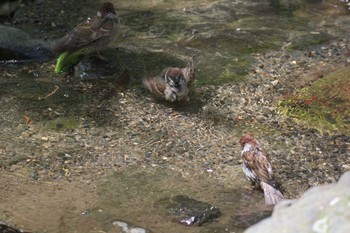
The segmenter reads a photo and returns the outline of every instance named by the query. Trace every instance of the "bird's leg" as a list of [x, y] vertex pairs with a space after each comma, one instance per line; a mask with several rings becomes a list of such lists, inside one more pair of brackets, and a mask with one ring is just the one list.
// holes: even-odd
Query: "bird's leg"
[[256, 190], [260, 190], [261, 189], [259, 184], [258, 184], [255, 182], [251, 180], [250, 183], [251, 181], [251, 185], [250, 186], [246, 185], [245, 188], [250, 191]]
[[254, 190], [255, 189], [254, 186], [250, 186], [246, 185], [243, 187], [248, 191], [250, 192]]
[[246, 190], [247, 189], [249, 191], [253, 191], [255, 189], [255, 185], [256, 186], [254, 181], [250, 181], [251, 183], [249, 186], [247, 185], [244, 186]]

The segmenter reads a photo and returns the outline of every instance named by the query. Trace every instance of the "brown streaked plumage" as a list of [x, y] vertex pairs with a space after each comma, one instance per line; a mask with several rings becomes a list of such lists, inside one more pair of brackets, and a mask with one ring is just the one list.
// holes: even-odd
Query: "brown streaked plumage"
[[171, 67], [165, 68], [160, 75], [153, 77], [148, 77], [143, 79], [143, 84], [147, 89], [158, 97], [166, 100], [172, 102], [176, 102], [187, 101], [189, 93], [195, 79], [195, 63], [192, 57], [185, 68]]
[[113, 3], [108, 2], [103, 3], [98, 12], [96, 17], [92, 19], [88, 19], [84, 22], [75, 27], [75, 28], [63, 37], [59, 39], [53, 44], [52, 49], [54, 52], [59, 54], [65, 52], [73, 53], [74, 52], [84, 48], [88, 48], [96, 52], [102, 58], [104, 58], [100, 55], [100, 51], [106, 49], [109, 45], [115, 41], [120, 26], [120, 22], [118, 17], [114, 9]]
[[270, 160], [269, 156], [264, 149], [260, 144], [254, 137], [252, 133], [247, 133], [241, 137], [239, 142], [242, 146], [242, 150], [241, 154], [243, 161], [243, 170], [247, 178], [254, 183], [258, 185], [262, 188], [264, 192], [265, 202], [268, 205], [273, 205], [277, 203], [283, 199], [283, 195], [277, 188], [276, 182], [274, 177]]

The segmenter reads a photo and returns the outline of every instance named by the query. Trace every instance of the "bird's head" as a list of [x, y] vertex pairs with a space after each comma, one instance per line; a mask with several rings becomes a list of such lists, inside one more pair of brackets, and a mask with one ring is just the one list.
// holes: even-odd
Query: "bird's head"
[[114, 5], [112, 3], [108, 2], [104, 2], [100, 8], [97, 14], [100, 17], [104, 17], [108, 15], [109, 14], [111, 14], [116, 15], [115, 8], [114, 10]]
[[244, 135], [240, 138], [239, 142], [242, 147], [247, 143], [251, 142], [255, 140], [254, 135], [250, 132]]
[[182, 90], [184, 87], [186, 83], [184, 78], [182, 72], [177, 70], [174, 70], [167, 72], [164, 76], [166, 84], [165, 96], [167, 100], [173, 102], [177, 100], [178, 100], [178, 95]]

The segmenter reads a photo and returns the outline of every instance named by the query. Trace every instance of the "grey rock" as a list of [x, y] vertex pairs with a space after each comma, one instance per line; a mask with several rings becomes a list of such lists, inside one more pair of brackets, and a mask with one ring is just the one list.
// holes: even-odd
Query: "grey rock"
[[31, 38], [31, 36], [25, 32], [19, 29], [12, 27], [0, 25], [0, 64], [7, 63], [16, 63], [26, 61], [45, 61], [49, 60], [52, 56], [51, 50], [47, 44], [43, 41]]
[[305, 192], [299, 199], [283, 201], [275, 206], [272, 216], [247, 229], [244, 233], [261, 233], [265, 232], [274, 233], [290, 233], [301, 232], [306, 233], [310, 232], [323, 233], [339, 233], [350, 232], [350, 172], [346, 172], [336, 184], [331, 184], [314, 187]]
[[0, 16], [4, 16], [8, 17], [9, 16], [17, 10], [20, 6], [22, 2], [22, 0], [2, 0], [0, 4]]

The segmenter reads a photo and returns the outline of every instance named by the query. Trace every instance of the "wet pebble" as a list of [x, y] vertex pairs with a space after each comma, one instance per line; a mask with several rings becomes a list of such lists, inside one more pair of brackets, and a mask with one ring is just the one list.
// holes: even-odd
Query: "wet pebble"
[[112, 223], [114, 224], [113, 225], [122, 230], [123, 233], [147, 233], [146, 229], [138, 227], [130, 227], [128, 223], [121, 221], [116, 221]]

